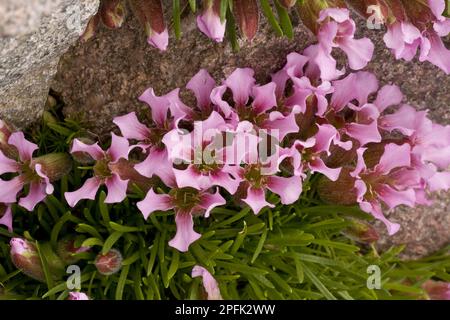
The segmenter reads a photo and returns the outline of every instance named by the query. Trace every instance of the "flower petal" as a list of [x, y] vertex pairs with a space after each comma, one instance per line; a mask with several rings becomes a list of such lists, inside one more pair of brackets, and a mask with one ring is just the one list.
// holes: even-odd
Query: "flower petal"
[[409, 144], [398, 145], [391, 143], [385, 146], [384, 152], [379, 161], [378, 165], [376, 165], [375, 170], [381, 173], [386, 174], [395, 168], [402, 167], [409, 167], [411, 164], [411, 148]]
[[403, 95], [399, 87], [395, 85], [385, 85], [379, 91], [376, 99], [373, 103], [378, 109], [380, 113], [390, 106], [394, 106], [400, 104], [403, 99]]
[[346, 132], [347, 135], [359, 141], [360, 145], [363, 146], [371, 142], [376, 143], [381, 142], [382, 138], [379, 132], [377, 122], [373, 120], [370, 124], [366, 124], [350, 123], [345, 126]]
[[34, 182], [30, 184], [30, 188], [29, 192], [27, 196], [19, 200], [19, 205], [23, 207], [29, 211], [33, 211], [36, 205], [40, 202], [46, 198], [47, 194], [45, 190], [45, 184], [43, 184]]
[[88, 154], [95, 160], [100, 160], [104, 158], [105, 157], [105, 153], [97, 143], [90, 145], [84, 143], [77, 139], [74, 139], [73, 144], [71, 149], [71, 153], [79, 152], [83, 152]]
[[166, 28], [163, 32], [159, 33], [153, 30], [150, 37], [148, 37], [147, 42], [151, 45], [157, 48], [162, 51], [166, 51], [169, 41], [169, 36], [167, 28]]
[[11, 180], [7, 181], [0, 179], [0, 202], [3, 203], [7, 204], [12, 203], [16, 203], [17, 201], [17, 194], [22, 190], [23, 186], [24, 185], [20, 176], [17, 176]]
[[106, 197], [104, 202], [109, 204], [114, 203], [119, 203], [123, 201], [126, 197], [126, 194], [129, 180], [122, 180], [117, 174], [113, 174], [112, 177], [106, 179], [105, 183], [107, 188], [107, 197]]
[[75, 207], [78, 202], [83, 199], [87, 199], [94, 200], [102, 182], [100, 178], [96, 177], [91, 178], [87, 179], [83, 186], [79, 189], [75, 191], [71, 192], [66, 192], [65, 197], [67, 202], [71, 207]]
[[169, 245], [174, 248], [182, 252], [187, 252], [190, 245], [201, 237], [200, 233], [195, 232], [193, 226], [194, 228], [193, 218], [190, 213], [180, 213], [180, 212], [176, 214], [175, 220], [177, 228], [176, 234], [174, 238], [169, 241]]
[[409, 189], [401, 191], [395, 189], [387, 185], [381, 185], [376, 187], [376, 191], [380, 200], [381, 200], [391, 209], [392, 209], [400, 205], [405, 205], [410, 207], [414, 207], [416, 202], [415, 193], [414, 189]]
[[211, 6], [204, 11], [202, 15], [197, 16], [197, 25], [201, 32], [202, 32], [211, 39], [217, 42], [222, 42], [224, 37], [226, 26], [225, 22], [222, 23], [220, 17], [216, 12], [215, 8], [217, 0], [212, 0], [215, 2]]
[[141, 201], [137, 203], [137, 206], [143, 215], [146, 220], [149, 215], [155, 211], [166, 211], [171, 209], [174, 207], [171, 203], [171, 198], [169, 195], [161, 194], [156, 194], [151, 188], [147, 194], [145, 198]]
[[192, 278], [197, 277], [202, 277], [203, 281], [203, 286], [208, 296], [207, 300], [221, 300], [223, 299], [220, 292], [219, 287], [217, 282], [209, 272], [208, 270], [200, 266], [196, 265], [192, 270], [192, 275], [191, 273]]
[[211, 92], [216, 85], [215, 81], [205, 69], [201, 69], [188, 83], [185, 87], [190, 90], [195, 94], [197, 101], [198, 106], [202, 109], [208, 107], [211, 102], [210, 98]]
[[282, 203], [287, 205], [296, 202], [299, 198], [302, 191], [302, 179], [300, 176], [286, 177], [282, 177], [272, 176], [268, 178], [268, 186], [267, 184], [268, 189], [275, 193], [279, 195]]
[[0, 149], [0, 175], [4, 174], [5, 173], [11, 173], [18, 172], [19, 168], [19, 164], [15, 161], [5, 156], [3, 152]]
[[231, 89], [233, 93], [233, 98], [237, 106], [241, 106], [246, 105], [252, 92], [253, 87], [255, 86], [254, 71], [249, 68], [237, 68], [225, 81], [226, 86]]
[[137, 117], [135, 112], [132, 112], [122, 116], [115, 117], [113, 121], [120, 129], [123, 136], [128, 139], [134, 139], [140, 141], [144, 141], [149, 138], [150, 130], [146, 126], [139, 121]]
[[374, 49], [374, 45], [371, 40], [367, 38], [359, 39], [355, 39], [348, 37], [343, 37], [339, 42], [339, 46], [346, 54], [348, 58], [350, 68], [354, 70], [358, 70], [362, 69], [372, 60]]
[[242, 200], [250, 206], [256, 216], [266, 205], [272, 208], [275, 206], [271, 204], [265, 200], [265, 193], [263, 189], [258, 188], [249, 187], [247, 191], [247, 196], [246, 198]]
[[11, 207], [10, 205], [7, 205], [4, 212], [2, 217], [0, 219], [0, 225], [3, 225], [7, 227], [9, 232], [12, 232], [13, 230], [12, 224], [13, 222], [13, 217]]
[[275, 93], [276, 87], [276, 83], [271, 82], [267, 84], [262, 86], [257, 86], [253, 87], [252, 93], [254, 98], [252, 105], [254, 111], [258, 114], [262, 113], [272, 108], [277, 105], [277, 101]]
[[107, 152], [112, 162], [116, 162], [120, 159], [122, 158], [126, 160], [128, 160], [128, 155], [130, 150], [130, 146], [128, 141], [126, 138], [118, 136], [112, 132], [111, 135], [112, 140], [111, 141], [111, 145]]
[[218, 206], [221, 206], [226, 204], [226, 200], [220, 195], [218, 187], [215, 193], [213, 194], [206, 192], [201, 195], [201, 199], [200, 206], [201, 207], [206, 210], [204, 214], [205, 218], [209, 217], [211, 210]]
[[12, 145], [16, 147], [19, 153], [19, 157], [21, 161], [25, 162], [31, 160], [33, 154], [38, 148], [37, 144], [32, 143], [25, 139], [23, 132], [15, 132], [13, 133], [12, 133], [8, 140], [8, 144]]

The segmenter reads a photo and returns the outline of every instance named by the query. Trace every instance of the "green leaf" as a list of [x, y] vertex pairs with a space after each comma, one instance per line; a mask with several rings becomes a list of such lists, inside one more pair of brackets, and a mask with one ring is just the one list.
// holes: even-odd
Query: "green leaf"
[[135, 232], [140, 231], [140, 228], [137, 227], [125, 226], [122, 225], [111, 221], [112, 222], [109, 222], [110, 227], [114, 230], [117, 231], [124, 233], [131, 232]]
[[280, 26], [276, 18], [268, 1], [269, 0], [260, 0], [260, 2], [261, 8], [269, 23], [272, 27], [278, 36], [283, 36], [283, 31]]
[[312, 281], [313, 283], [322, 294], [329, 300], [338, 300], [333, 295], [319, 279], [305, 264], [301, 264], [303, 265], [304, 272], [306, 277]]
[[50, 239], [53, 248], [56, 248], [57, 246], [58, 236], [60, 232], [63, 225], [70, 219], [72, 213], [68, 212], [64, 214], [55, 225], [52, 230]]
[[106, 194], [104, 191], [101, 191], [99, 196], [98, 203], [99, 210], [103, 220], [108, 227], [109, 225], [110, 219], [109, 214], [108, 207], [106, 203], [105, 204]]
[[104, 246], [104, 242], [100, 239], [92, 237], [93, 238], [89, 238], [83, 241], [81, 245], [83, 247]]
[[267, 236], [267, 227], [263, 232], [258, 242], [258, 244], [256, 248], [252, 258], [251, 260], [251, 264], [253, 264], [255, 262], [262, 250]]
[[100, 234], [95, 228], [90, 225], [84, 224], [78, 224], [75, 230], [80, 233], [88, 233], [92, 235], [92, 236], [102, 240], [103, 238]]
[[221, 23], [224, 23], [226, 19], [227, 13], [229, 6], [228, 4], [229, 0], [221, 0], [220, 5], [220, 17]]
[[189, 3], [191, 11], [194, 13], [196, 12], [196, 0], [189, 0]]
[[233, 13], [229, 10], [227, 10], [226, 17], [226, 34], [227, 38], [230, 42], [233, 50], [234, 52], [238, 52], [240, 48], [238, 41], [237, 33], [236, 29], [236, 25]]
[[230, 270], [240, 272], [246, 274], [253, 275], [257, 274], [264, 275], [268, 274], [268, 271], [261, 269], [253, 267], [250, 267], [246, 265], [242, 264], [219, 261], [216, 261], [217, 266], [220, 267]]
[[111, 249], [118, 240], [122, 237], [123, 233], [118, 231], [114, 231], [105, 241], [102, 250], [102, 254], [105, 254], [111, 250]]
[[181, 37], [181, 16], [180, 1], [178, 0], [173, 0], [173, 12], [172, 17], [173, 15], [174, 30], [176, 38], [178, 41]]
[[292, 24], [289, 15], [288, 10], [280, 4], [278, 0], [275, 0], [275, 4], [280, 22], [281, 27], [284, 34], [285, 35], [290, 39], [294, 38], [294, 34]]
[[119, 279], [116, 290], [115, 297], [116, 300], [122, 300], [124, 289], [130, 267], [129, 265], [125, 265], [127, 266], [123, 266]]
[[167, 275], [168, 281], [170, 281], [176, 273], [178, 269], [179, 265], [179, 254], [178, 250], [173, 250], [172, 260], [168, 270]]

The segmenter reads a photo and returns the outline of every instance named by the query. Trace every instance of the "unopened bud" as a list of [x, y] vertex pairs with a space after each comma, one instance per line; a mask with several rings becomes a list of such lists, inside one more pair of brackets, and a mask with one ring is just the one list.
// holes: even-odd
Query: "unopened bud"
[[450, 300], [450, 283], [446, 282], [430, 280], [427, 280], [422, 286], [422, 287], [426, 292], [430, 300]]
[[99, 253], [95, 260], [95, 265], [100, 274], [105, 275], [111, 275], [117, 272], [121, 269], [123, 259], [121, 254], [117, 249], [112, 249], [105, 254]]
[[249, 40], [253, 39], [258, 29], [259, 19], [259, 11], [258, 6], [256, 0], [234, 0], [234, 10], [237, 17], [240, 29], [243, 36]]
[[296, 4], [297, 0], [279, 0], [281, 5], [282, 5], [286, 8], [290, 8], [294, 6]]
[[350, 219], [351, 225], [343, 231], [344, 235], [353, 240], [362, 243], [367, 243], [369, 244], [375, 242], [380, 238], [375, 228], [368, 223], [361, 220], [355, 219]]
[[63, 261], [63, 262], [67, 264], [71, 264], [75, 263], [80, 260], [75, 256], [76, 254], [89, 251], [91, 249], [88, 247], [75, 247], [75, 240], [66, 238], [59, 241], [57, 245], [57, 252], [59, 256]]
[[90, 300], [88, 296], [85, 293], [81, 292], [69, 292], [69, 295], [68, 300]]
[[123, 4], [122, 0], [102, 0], [100, 10], [101, 19], [104, 25], [112, 29], [120, 28], [124, 22], [125, 16], [124, 4]]
[[12, 238], [10, 242], [11, 249], [10, 252], [12, 263], [25, 274], [30, 277], [36, 280], [43, 282], [45, 281], [45, 277], [40, 258], [35, 245], [33, 243], [21, 238]]
[[323, 201], [328, 203], [342, 205], [352, 205], [356, 204], [357, 200], [357, 195], [355, 187], [355, 180], [350, 174], [351, 169], [347, 167], [343, 167], [339, 177], [336, 181], [332, 181], [325, 176], [322, 176], [318, 182], [317, 186], [317, 190], [320, 197]]
[[72, 159], [68, 154], [64, 153], [54, 153], [46, 155], [33, 159], [34, 162], [42, 165], [42, 169], [45, 174], [49, 179], [51, 181], [56, 181], [60, 179], [64, 176], [68, 174], [72, 168]]

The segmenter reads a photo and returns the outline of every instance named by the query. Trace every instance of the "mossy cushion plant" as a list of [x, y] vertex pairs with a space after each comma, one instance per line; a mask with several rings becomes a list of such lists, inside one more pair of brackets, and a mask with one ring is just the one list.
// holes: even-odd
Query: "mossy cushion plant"
[[[413, 206], [430, 204], [427, 193], [447, 189], [450, 185], [450, 127], [433, 123], [424, 112], [402, 104], [403, 95], [396, 85], [379, 86], [374, 74], [364, 71], [346, 73], [338, 69], [331, 53], [334, 48], [341, 48], [348, 56], [350, 69], [361, 69], [371, 60], [373, 46], [369, 39], [355, 39], [354, 24], [346, 10], [326, 9], [321, 14], [319, 42], [298, 53], [289, 53], [285, 67], [273, 74], [270, 83], [257, 84], [250, 68], [237, 68], [220, 85], [204, 70], [200, 70], [185, 86], [196, 98], [195, 105], [186, 105], [179, 97], [179, 88], [157, 97], [151, 87], [138, 98], [149, 106], [148, 114], [139, 116], [134, 112], [116, 117], [117, 132], [105, 139], [95, 137], [77, 120], [60, 118], [58, 109], [46, 112], [41, 124], [23, 133], [1, 124], [0, 149], [0, 191], [1, 211], [0, 246], [0, 279], [2, 299], [300, 299], [448, 299], [450, 259], [447, 248], [421, 261], [403, 262], [398, 259], [399, 247], [378, 254], [374, 246], [379, 237], [368, 221], [374, 218], [382, 221], [391, 236], [402, 227], [384, 215], [400, 205]], [[340, 31], [331, 38], [324, 35], [332, 28]], [[365, 48], [362, 52], [347, 49], [355, 47]]]

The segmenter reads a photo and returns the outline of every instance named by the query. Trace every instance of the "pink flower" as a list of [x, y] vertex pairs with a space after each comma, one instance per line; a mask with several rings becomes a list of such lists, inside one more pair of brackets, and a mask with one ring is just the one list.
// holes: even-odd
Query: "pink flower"
[[226, 159], [227, 153], [227, 148], [223, 143], [223, 132], [228, 127], [224, 119], [214, 110], [208, 119], [204, 121], [194, 123], [194, 131], [186, 135], [181, 134], [176, 129], [166, 135], [163, 140], [169, 153], [169, 161], [174, 162], [178, 160], [184, 161], [184, 166], [181, 168], [173, 168], [177, 186], [182, 188], [187, 187], [191, 187], [197, 189], [205, 189], [215, 186], [221, 186], [233, 195], [236, 191], [240, 182], [233, 173], [235, 168], [227, 163], [236, 164], [232, 159]]
[[71, 152], [73, 153], [80, 152], [87, 153], [95, 160], [95, 164], [93, 168], [94, 174], [92, 178], [87, 179], [82, 187], [76, 191], [65, 193], [66, 202], [73, 208], [80, 200], [85, 199], [95, 200], [97, 192], [101, 185], [105, 184], [108, 190], [108, 193], [104, 203], [117, 203], [125, 200], [128, 183], [128, 180], [122, 180], [114, 166], [122, 159], [128, 160], [129, 146], [128, 140], [111, 133], [112, 137], [111, 146], [107, 151], [103, 151], [97, 143], [90, 145], [85, 144], [77, 139], [74, 140]]
[[[200, 190], [190, 187], [180, 187], [175, 184], [171, 185], [167, 185], [172, 188], [168, 194], [156, 194], [153, 189], [150, 189], [145, 198], [136, 204], [146, 220], [151, 213], [158, 211], [165, 211], [174, 210], [177, 229], [175, 237], [169, 241], [169, 245], [182, 252], [188, 251], [189, 245], [199, 239], [201, 235], [194, 231], [193, 226], [194, 226], [193, 215], [203, 215], [207, 218], [214, 207], [226, 204], [226, 202], [217, 189], [215, 193], [211, 193], [207, 191]], [[171, 180], [175, 181], [175, 177]]]
[[415, 188], [420, 187], [420, 177], [416, 171], [411, 168], [411, 148], [408, 144], [398, 145], [392, 143], [385, 145], [384, 152], [379, 161], [373, 168], [367, 168], [363, 156], [367, 148], [362, 148], [357, 150], [358, 158], [356, 169], [350, 174], [356, 179], [355, 186], [357, 190], [357, 200], [362, 210], [371, 214], [377, 219], [383, 222], [387, 227], [390, 235], [394, 234], [398, 231], [400, 227], [397, 223], [393, 223], [386, 219], [382, 211], [381, 203], [384, 203], [390, 210], [400, 205], [406, 205], [410, 207], [414, 207], [416, 203], [416, 197]]
[[150, 107], [152, 115], [152, 124], [148, 127], [140, 122], [134, 112], [114, 118], [113, 122], [119, 127], [123, 136], [130, 140], [138, 140], [137, 146], [141, 148], [147, 155], [145, 160], [134, 167], [139, 174], [149, 178], [156, 174], [162, 178], [166, 177], [171, 175], [172, 164], [168, 160], [168, 155], [163, 142], [164, 135], [177, 127], [178, 122], [186, 116], [186, 112], [182, 111], [187, 109], [178, 97], [179, 89], [175, 89], [166, 95], [160, 97], [156, 96], [152, 88], [148, 88], [140, 97], [140, 101], [144, 102]]
[[341, 168], [331, 168], [327, 167], [321, 157], [330, 154], [330, 146], [337, 138], [337, 130], [332, 126], [328, 124], [323, 125], [317, 125], [318, 130], [314, 137], [310, 138], [306, 141], [296, 140], [293, 144], [289, 153], [290, 157], [292, 157], [292, 163], [294, 170], [294, 174], [298, 176], [303, 175], [304, 169], [309, 169], [311, 173], [318, 172], [323, 174], [333, 181], [336, 181], [340, 174]]
[[197, 16], [197, 24], [200, 31], [213, 40], [217, 42], [222, 42], [225, 32], [226, 22], [221, 22], [220, 15], [220, 4], [221, 0], [209, 0], [205, 2], [206, 7], [201, 15]]
[[[255, 85], [254, 72], [251, 68], [238, 68], [224, 81], [224, 87], [215, 88], [211, 95], [215, 104], [221, 107], [221, 110], [225, 110], [224, 114], [226, 118], [229, 118], [231, 123], [235, 126], [240, 122], [247, 121], [253, 124], [256, 129], [264, 129], [271, 135], [277, 135], [276, 139], [283, 140], [287, 134], [297, 132], [299, 129], [295, 119], [295, 114], [291, 112], [285, 115], [280, 112], [275, 110], [277, 106], [276, 90], [277, 86], [275, 82], [271, 82], [265, 85], [259, 86]], [[221, 99], [225, 91], [228, 87], [232, 92], [235, 107], [231, 108], [228, 103]], [[247, 105], [250, 100], [253, 100], [250, 106]]]
[[18, 204], [30, 211], [49, 194], [52, 194], [54, 189], [41, 164], [37, 163], [33, 160], [33, 153], [38, 149], [37, 145], [26, 140], [22, 132], [16, 132], [11, 134], [8, 140], [8, 144], [15, 147], [17, 152], [17, 160], [10, 159], [0, 150], [0, 175], [6, 173], [17, 173], [18, 175], [7, 181], [0, 179], [0, 202], [8, 204], [15, 203], [17, 200], [18, 193], [22, 190], [25, 185], [29, 185], [29, 192], [27, 196], [20, 199]]
[[318, 38], [319, 44], [312, 46], [304, 52], [308, 56], [313, 63], [315, 68], [319, 68], [320, 76], [323, 80], [332, 80], [343, 74], [336, 70], [336, 60], [331, 56], [332, 49], [338, 47], [345, 52], [349, 60], [349, 67], [355, 70], [363, 69], [372, 58], [374, 49], [374, 45], [368, 38], [358, 39], [354, 39], [354, 35], [356, 30], [355, 22], [350, 17], [350, 13], [348, 9], [334, 8], [329, 8], [321, 11], [318, 21], [321, 25], [318, 32]]
[[81, 292], [69, 292], [69, 295], [68, 300], [90, 300], [88, 296], [85, 293]]
[[[419, 61], [429, 61], [443, 70], [446, 74], [450, 74], [450, 51], [445, 47], [441, 37], [447, 36], [450, 32], [450, 19], [443, 16], [445, 8], [445, 0], [428, 0], [431, 18], [430, 22], [425, 24], [421, 21], [417, 22], [414, 17], [408, 21], [403, 21], [399, 20], [388, 26], [388, 30], [384, 37], [385, 42], [387, 47], [393, 51], [397, 59], [404, 59], [410, 62], [415, 56], [420, 46], [420, 52]], [[428, 12], [419, 14], [422, 16], [426, 16]]]
[[450, 283], [440, 281], [428, 280], [422, 285], [422, 287], [426, 292], [430, 300], [450, 300]]
[[259, 214], [264, 207], [269, 207], [273, 209], [274, 205], [266, 201], [266, 189], [280, 196], [281, 203], [286, 204], [291, 204], [297, 201], [302, 191], [302, 178], [298, 175], [287, 177], [277, 176], [281, 171], [280, 166], [281, 162], [289, 156], [288, 150], [282, 149], [278, 146], [275, 147], [276, 149], [273, 155], [266, 155], [260, 152], [258, 144], [252, 144], [248, 146], [248, 151], [242, 160], [244, 165], [238, 168], [238, 175], [241, 180], [238, 193], [241, 195], [242, 201], [251, 207], [255, 215]]
[[203, 285], [204, 288], [207, 294], [207, 299], [210, 300], [223, 300], [220, 291], [217, 281], [214, 278], [209, 272], [208, 270], [200, 266], [196, 265], [192, 270], [192, 277], [202, 277]]

